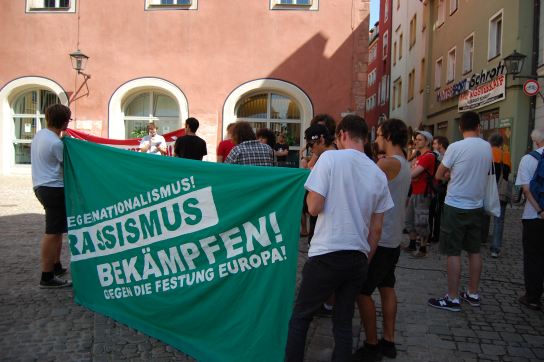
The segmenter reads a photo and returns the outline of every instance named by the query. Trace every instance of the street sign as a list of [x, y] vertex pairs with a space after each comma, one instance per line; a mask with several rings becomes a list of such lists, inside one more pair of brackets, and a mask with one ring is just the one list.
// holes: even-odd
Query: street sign
[[540, 86], [538, 82], [536, 80], [530, 79], [524, 83], [523, 88], [524, 93], [528, 96], [534, 96], [538, 94], [540, 90]]

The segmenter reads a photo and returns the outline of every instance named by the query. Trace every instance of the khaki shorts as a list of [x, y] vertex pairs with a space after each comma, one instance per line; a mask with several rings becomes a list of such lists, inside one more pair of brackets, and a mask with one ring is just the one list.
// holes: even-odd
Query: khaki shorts
[[460, 256], [462, 249], [470, 254], [479, 253], [482, 240], [482, 234], [483, 208], [473, 209], [462, 209], [453, 207], [446, 204], [445, 203], [441, 219], [440, 242], [440, 249], [441, 253], [450, 256]]

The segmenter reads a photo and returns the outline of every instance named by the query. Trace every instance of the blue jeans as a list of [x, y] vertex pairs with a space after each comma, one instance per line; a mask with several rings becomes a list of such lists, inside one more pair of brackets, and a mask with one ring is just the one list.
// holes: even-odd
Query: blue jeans
[[332, 357], [332, 361], [350, 361], [352, 350], [352, 320], [354, 312], [354, 305], [357, 297], [366, 278], [368, 266], [367, 259], [363, 253], [354, 251], [339, 251], [309, 258], [303, 268], [301, 285], [290, 322], [286, 350], [285, 362], [303, 362], [307, 331], [315, 313], [319, 310], [322, 304], [334, 293], [335, 301], [332, 318], [333, 322], [333, 334], [335, 344]]
[[503, 232], [504, 224], [505, 211], [507, 203], [500, 202], [501, 210], [499, 217], [494, 217], [494, 223], [492, 243], [490, 248], [491, 252], [500, 252], [502, 245]]

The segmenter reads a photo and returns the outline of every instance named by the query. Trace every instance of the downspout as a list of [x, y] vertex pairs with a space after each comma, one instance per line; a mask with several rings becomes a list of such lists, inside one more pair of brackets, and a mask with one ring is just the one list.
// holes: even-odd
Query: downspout
[[[537, 69], [539, 50], [539, 42], [540, 4], [540, 0], [534, 0], [533, 18], [533, 37], [531, 63], [531, 70], [530, 75], [537, 75]], [[536, 95], [531, 97], [530, 98], [530, 115], [528, 125], [527, 148], [528, 153], [532, 150], [533, 144], [531, 137], [531, 133], [535, 126], [536, 110]]]

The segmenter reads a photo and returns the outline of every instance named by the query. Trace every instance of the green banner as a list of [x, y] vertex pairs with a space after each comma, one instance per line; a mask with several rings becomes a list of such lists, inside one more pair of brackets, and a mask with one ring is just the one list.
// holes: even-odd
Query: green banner
[[201, 361], [283, 361], [289, 318], [291, 313], [295, 289], [300, 217], [307, 171], [298, 169], [229, 165], [197, 161], [132, 152], [65, 137], [64, 170], [71, 270], [76, 302], [163, 341]]

